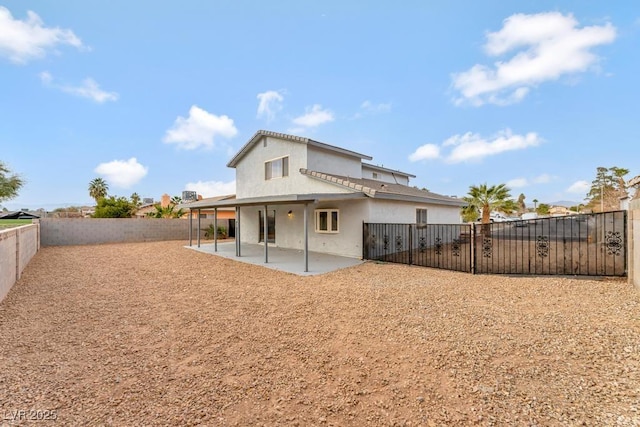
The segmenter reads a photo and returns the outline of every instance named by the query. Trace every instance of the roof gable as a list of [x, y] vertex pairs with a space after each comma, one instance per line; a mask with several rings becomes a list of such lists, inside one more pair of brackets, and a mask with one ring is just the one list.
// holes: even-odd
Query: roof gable
[[258, 130], [252, 137], [234, 156], [227, 164], [228, 167], [234, 168], [253, 147], [265, 137], [271, 137], [313, 146], [320, 149], [358, 158], [368, 160], [373, 160], [370, 156], [317, 141], [304, 137], [280, 133], [264, 130]]

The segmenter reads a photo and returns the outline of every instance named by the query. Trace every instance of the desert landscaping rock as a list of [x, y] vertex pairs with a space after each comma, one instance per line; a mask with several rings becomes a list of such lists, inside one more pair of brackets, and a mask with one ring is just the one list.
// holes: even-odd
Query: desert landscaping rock
[[302, 277], [187, 250], [180, 241], [89, 246], [45, 247], [37, 254], [0, 307], [0, 408], [7, 424], [25, 425], [32, 421], [8, 419], [19, 410], [56, 411], [56, 425], [238, 425], [343, 426], [540, 425], [640, 426], [640, 294], [623, 280], [580, 280], [552, 277], [513, 277], [467, 274], [393, 264], [369, 263], [319, 276]]

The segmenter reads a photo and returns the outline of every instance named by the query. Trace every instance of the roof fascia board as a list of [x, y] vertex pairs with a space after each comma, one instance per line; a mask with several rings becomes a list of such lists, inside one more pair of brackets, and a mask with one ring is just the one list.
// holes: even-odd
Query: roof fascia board
[[416, 175], [415, 175], [397, 170], [395, 170], [367, 163], [363, 163], [362, 166], [367, 168], [374, 169], [387, 172], [409, 177], [414, 178], [416, 178]]

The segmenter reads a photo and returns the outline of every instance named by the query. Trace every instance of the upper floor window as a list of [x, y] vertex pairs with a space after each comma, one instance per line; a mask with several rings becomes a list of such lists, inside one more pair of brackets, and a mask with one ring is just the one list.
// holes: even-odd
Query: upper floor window
[[269, 180], [275, 178], [287, 177], [289, 170], [289, 156], [284, 157], [265, 162], [265, 180]]
[[426, 209], [416, 209], [416, 223], [419, 224], [426, 224], [427, 222], [427, 216], [428, 210]]
[[375, 172], [373, 172], [372, 175], [373, 179], [378, 179], [378, 174]]

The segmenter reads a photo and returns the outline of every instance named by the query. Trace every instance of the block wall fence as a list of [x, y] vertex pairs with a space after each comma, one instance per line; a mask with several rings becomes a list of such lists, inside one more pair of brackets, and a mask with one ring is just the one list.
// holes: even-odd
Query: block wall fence
[[[44, 218], [40, 220], [41, 232], [41, 246], [81, 245], [111, 243], [161, 241], [172, 240], [180, 240], [189, 241], [189, 219], [161, 219], [139, 218], [124, 219], [98, 218], [89, 219], [81, 218]], [[200, 238], [204, 239], [206, 228], [215, 221], [209, 218], [201, 218]], [[197, 238], [197, 219], [193, 219], [193, 226], [192, 235], [195, 242]], [[218, 226], [228, 227], [228, 220], [218, 220]]]
[[39, 224], [32, 224], [0, 231], [0, 302], [4, 299], [14, 284], [18, 281], [27, 265], [40, 247], [40, 241]]
[[628, 245], [628, 279], [629, 283], [634, 285], [640, 292], [640, 199], [636, 199], [631, 201], [628, 213], [628, 228], [627, 233]]

